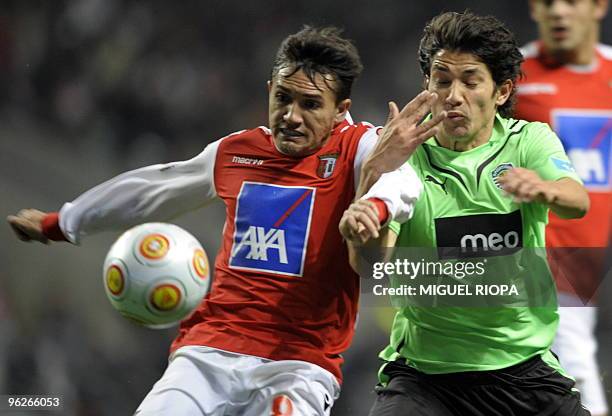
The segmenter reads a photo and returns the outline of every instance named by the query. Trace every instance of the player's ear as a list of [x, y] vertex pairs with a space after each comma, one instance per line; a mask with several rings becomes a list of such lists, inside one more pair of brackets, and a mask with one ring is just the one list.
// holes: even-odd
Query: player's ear
[[533, 21], [537, 21], [535, 14], [535, 2], [538, 0], [529, 0], [528, 3], [529, 8], [530, 16]]
[[345, 118], [346, 114], [349, 110], [352, 102], [351, 99], [347, 98], [347, 99], [342, 100], [337, 104], [336, 109], [335, 123], [341, 123]]
[[272, 88], [272, 85], [271, 80], [268, 80], [267, 83], [268, 93], [270, 93]]
[[507, 79], [497, 88], [497, 92], [496, 105], [499, 107], [506, 103], [510, 96], [512, 92], [514, 84], [511, 79]]
[[430, 78], [429, 76], [425, 76], [423, 80], [423, 86], [422, 84], [423, 89], [428, 90]]
[[606, 16], [608, 9], [609, 4], [608, 0], [596, 0], [595, 3], [595, 17], [597, 20], [601, 20]]

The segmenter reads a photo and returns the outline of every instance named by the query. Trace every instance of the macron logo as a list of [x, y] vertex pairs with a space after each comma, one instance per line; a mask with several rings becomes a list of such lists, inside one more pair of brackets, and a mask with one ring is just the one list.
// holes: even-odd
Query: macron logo
[[461, 249], [463, 253], [467, 252], [470, 247], [473, 253], [480, 249], [484, 251], [492, 250], [493, 251], [499, 251], [505, 248], [518, 248], [520, 241], [519, 234], [515, 231], [511, 231], [503, 235], [496, 232], [489, 234], [488, 236], [484, 234], [466, 235], [462, 237], [460, 241]]
[[249, 247], [249, 251], [245, 258], [255, 260], [268, 261], [268, 250], [273, 249], [278, 250], [278, 254], [279, 262], [283, 264], [288, 264], [287, 251], [285, 241], [285, 230], [272, 228], [267, 231], [264, 227], [254, 226], [250, 226], [234, 251], [233, 257], [245, 246]]
[[257, 165], [257, 166], [261, 165], [265, 162], [264, 161], [260, 159], [249, 158], [245, 157], [234, 156], [232, 159], [233, 163], [249, 165]]

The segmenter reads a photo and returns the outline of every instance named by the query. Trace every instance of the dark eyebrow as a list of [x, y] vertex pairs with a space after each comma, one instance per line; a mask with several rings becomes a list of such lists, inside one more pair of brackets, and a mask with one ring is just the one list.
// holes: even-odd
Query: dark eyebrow
[[[472, 75], [481, 73], [481, 72], [480, 68], [474, 67], [475, 68], [470, 68], [463, 70], [461, 74], [464, 75]], [[438, 70], [438, 71], [447, 73], [451, 71], [445, 66], [443, 66], [439, 64], [433, 64], [432, 71], [434, 70]]]
[[436, 63], [434, 63], [432, 67], [432, 70], [436, 70], [444, 72], [449, 72], [449, 69], [446, 67]]
[[[322, 100], [323, 98], [321, 94], [300, 94], [302, 93], [298, 94], [301, 96], [309, 99]], [[293, 91], [279, 84], [277, 84], [277, 88], [283, 92], [286, 93], [291, 94]]]

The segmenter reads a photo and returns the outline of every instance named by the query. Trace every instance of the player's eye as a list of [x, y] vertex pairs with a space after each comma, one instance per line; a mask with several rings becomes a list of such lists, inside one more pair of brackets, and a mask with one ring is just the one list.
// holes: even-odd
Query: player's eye
[[320, 102], [316, 100], [305, 100], [303, 104], [303, 105], [305, 109], [312, 110], [320, 108], [321, 106]]
[[283, 92], [278, 92], [275, 94], [275, 98], [278, 103], [285, 104], [289, 103], [291, 101], [291, 97], [287, 94]]

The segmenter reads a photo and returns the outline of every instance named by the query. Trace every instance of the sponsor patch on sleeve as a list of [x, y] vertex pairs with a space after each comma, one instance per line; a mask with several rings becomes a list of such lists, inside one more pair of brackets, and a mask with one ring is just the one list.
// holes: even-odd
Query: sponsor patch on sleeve
[[566, 160], [561, 159], [556, 157], [550, 157], [551, 162], [554, 164], [557, 169], [568, 172], [575, 172], [575, 170], [571, 162]]

